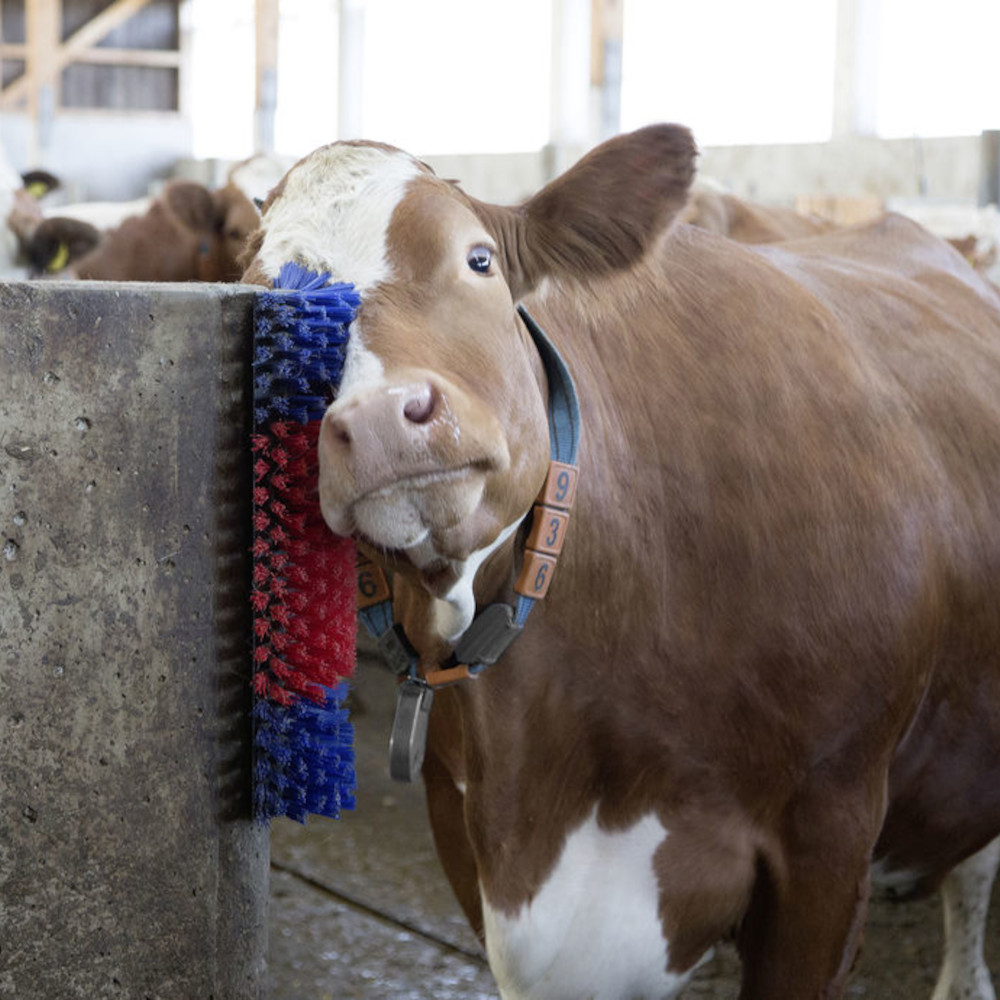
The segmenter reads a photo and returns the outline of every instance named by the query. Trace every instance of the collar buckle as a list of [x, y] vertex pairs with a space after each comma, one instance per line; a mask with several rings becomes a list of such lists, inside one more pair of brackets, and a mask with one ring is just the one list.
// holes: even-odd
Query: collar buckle
[[480, 612], [460, 639], [455, 649], [454, 654], [457, 661], [462, 664], [489, 666], [496, 663], [523, 630], [523, 626], [515, 622], [515, 611], [511, 605], [504, 603], [495, 603], [489, 605]]

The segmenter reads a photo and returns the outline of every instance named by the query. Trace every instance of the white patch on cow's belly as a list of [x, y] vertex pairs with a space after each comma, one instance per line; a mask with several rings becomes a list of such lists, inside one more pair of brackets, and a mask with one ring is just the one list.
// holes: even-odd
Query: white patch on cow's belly
[[386, 254], [388, 224], [410, 181], [422, 173], [417, 163], [405, 153], [372, 147], [335, 144], [316, 151], [289, 172], [283, 190], [268, 209], [260, 224], [265, 234], [257, 259], [268, 278], [276, 278], [282, 265], [293, 260], [317, 270], [328, 270], [335, 281], [352, 282], [361, 294], [392, 276]]
[[658, 913], [658, 886], [652, 858], [669, 833], [657, 817], [649, 814], [627, 830], [614, 832], [603, 831], [596, 821], [596, 811], [568, 837], [556, 867], [531, 901], [511, 916], [492, 907], [484, 890], [483, 905], [487, 953], [504, 1000], [659, 1000], [676, 995], [690, 975], [668, 972], [669, 949]]

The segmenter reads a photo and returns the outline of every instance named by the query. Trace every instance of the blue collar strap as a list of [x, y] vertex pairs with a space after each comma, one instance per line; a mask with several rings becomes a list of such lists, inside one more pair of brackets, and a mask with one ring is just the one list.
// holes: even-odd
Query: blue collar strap
[[532, 526], [526, 540], [521, 569], [513, 588], [518, 597], [515, 607], [503, 602], [489, 605], [478, 614], [456, 645], [450, 665], [418, 675], [418, 656], [399, 623], [394, 622], [391, 590], [382, 569], [359, 553], [357, 569], [359, 616], [392, 670], [405, 679], [398, 689], [396, 715], [390, 741], [390, 773], [396, 780], [411, 781], [420, 773], [434, 688], [473, 678], [500, 658], [524, 627], [534, 603], [546, 595], [563, 543], [578, 480], [576, 463], [581, 421], [578, 400], [572, 376], [562, 356], [523, 306], [517, 307], [542, 359], [549, 386], [548, 415], [550, 439], [550, 462], [547, 476], [533, 508]]

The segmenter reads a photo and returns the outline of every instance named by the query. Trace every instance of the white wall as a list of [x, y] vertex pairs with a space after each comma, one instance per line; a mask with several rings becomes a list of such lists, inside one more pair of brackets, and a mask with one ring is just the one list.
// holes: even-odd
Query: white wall
[[27, 116], [8, 113], [3, 114], [3, 153], [18, 172], [40, 166], [55, 173], [67, 184], [66, 200], [127, 200], [147, 195], [151, 182], [169, 178], [178, 159], [191, 149], [191, 124], [177, 114], [150, 115], [101, 113], [67, 113], [56, 116], [51, 125], [45, 162], [37, 163], [30, 160]]
[[850, 136], [824, 143], [759, 146], [710, 147], [703, 149], [699, 162], [700, 175], [719, 181], [739, 196], [767, 203], [791, 203], [797, 195], [875, 195], [884, 199], [922, 195], [932, 198], [974, 203], [978, 193], [980, 162], [980, 137], [884, 140], [873, 137]]

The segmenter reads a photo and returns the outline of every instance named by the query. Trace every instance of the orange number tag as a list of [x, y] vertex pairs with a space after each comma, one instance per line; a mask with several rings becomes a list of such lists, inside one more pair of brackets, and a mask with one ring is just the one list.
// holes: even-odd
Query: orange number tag
[[548, 507], [538, 504], [533, 508], [533, 519], [531, 531], [525, 543], [526, 548], [552, 555], [558, 555], [562, 549], [566, 528], [569, 522], [569, 513], [552, 507]]
[[380, 603], [390, 598], [391, 594], [387, 579], [381, 568], [359, 552], [356, 565], [357, 579], [357, 597], [358, 607], [363, 609]]
[[554, 461], [550, 461], [549, 470], [538, 499], [539, 503], [568, 510], [572, 506], [575, 495], [577, 476], [577, 467]]
[[530, 550], [525, 550], [524, 560], [520, 574], [514, 586], [515, 592], [529, 598], [540, 599], [544, 597], [548, 589], [557, 560], [551, 556]]

